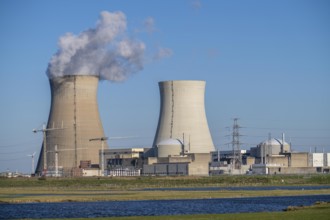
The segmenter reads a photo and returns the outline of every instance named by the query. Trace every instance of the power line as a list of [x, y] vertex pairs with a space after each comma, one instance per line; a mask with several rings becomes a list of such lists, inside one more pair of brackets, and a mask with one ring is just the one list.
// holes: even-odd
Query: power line
[[29, 158], [25, 156], [23, 157], [15, 158], [11, 159], [7, 158], [9, 159], [1, 159], [1, 163], [3, 161], [13, 161], [25, 159], [27, 159]]
[[17, 154], [29, 152], [29, 150], [25, 149], [27, 150], [22, 151], [10, 152], [1, 152], [0, 155], [11, 154]]
[[38, 139], [32, 139], [34, 140], [30, 140], [22, 142], [10, 144], [4, 145], [0, 145], [0, 148], [4, 148], [15, 147], [28, 144], [37, 143], [37, 141], [41, 141]]
[[288, 138], [293, 138], [297, 139], [295, 138], [299, 139], [297, 138], [302, 139], [330, 139], [330, 135], [329, 137], [303, 137], [299, 136], [301, 137], [297, 136], [295, 136], [291, 137], [293, 136], [288, 136]]
[[316, 129], [310, 128], [306, 129], [302, 128], [284, 128], [268, 127], [246, 127], [246, 129], [264, 130], [278, 130], [295, 131], [307, 131], [305, 132], [314, 131], [330, 131], [330, 129], [322, 129], [314, 128]]

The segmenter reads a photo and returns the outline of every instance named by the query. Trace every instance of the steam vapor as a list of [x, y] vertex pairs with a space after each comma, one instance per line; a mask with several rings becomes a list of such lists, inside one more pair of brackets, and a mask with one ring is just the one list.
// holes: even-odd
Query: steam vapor
[[71, 33], [67, 33], [60, 37], [58, 44], [58, 51], [53, 56], [50, 61], [46, 72], [49, 78], [71, 75], [94, 75], [98, 76], [102, 79], [112, 81], [123, 81], [131, 74], [143, 69], [143, 60], [145, 49], [144, 43], [127, 37], [125, 34], [126, 30], [126, 17], [124, 13], [120, 12], [111, 13], [106, 11], [100, 12], [100, 17], [96, 24], [96, 27], [84, 31], [77, 35]]
[[173, 53], [171, 49], [167, 48], [164, 48], [160, 47], [155, 55], [153, 56], [154, 60], [158, 60], [168, 57], [172, 56]]

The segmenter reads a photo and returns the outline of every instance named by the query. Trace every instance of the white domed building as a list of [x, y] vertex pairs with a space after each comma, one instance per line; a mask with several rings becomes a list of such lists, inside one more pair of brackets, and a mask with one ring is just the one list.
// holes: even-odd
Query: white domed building
[[183, 150], [184, 145], [183, 144], [179, 139], [165, 139], [167, 140], [160, 141], [157, 145], [157, 156], [160, 157], [165, 157], [172, 156], [176, 155], [177, 156], [181, 154]]
[[[291, 145], [286, 142], [276, 138], [272, 138], [262, 142], [255, 147], [251, 148], [250, 155], [255, 158], [255, 163], [258, 164], [264, 164], [271, 163], [271, 162], [285, 156], [286, 153], [291, 153]], [[288, 162], [284, 163], [287, 164]]]
[[285, 140], [283, 144], [282, 140], [280, 140], [275, 138], [271, 138], [273, 139], [263, 141], [258, 145], [257, 146], [257, 156], [260, 157], [262, 156], [260, 155], [267, 155], [271, 156], [274, 155], [278, 155], [282, 153], [289, 153], [290, 151], [290, 146]]

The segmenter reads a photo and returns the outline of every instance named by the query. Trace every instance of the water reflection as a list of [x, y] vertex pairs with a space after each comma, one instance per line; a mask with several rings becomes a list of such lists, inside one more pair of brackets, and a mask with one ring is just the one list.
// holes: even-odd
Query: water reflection
[[72, 218], [103, 217], [126, 216], [146, 216], [167, 215], [190, 214], [240, 213], [245, 212], [280, 211], [289, 206], [293, 206], [310, 205], [318, 201], [325, 201], [330, 202], [330, 195], [313, 195], [309, 196], [270, 197], [239, 198], [211, 199], [176, 200], [136, 201], [120, 201], [98, 202], [83, 202], [61, 203], [43, 203], [21, 204], [0, 204], [0, 219], [42, 218]]

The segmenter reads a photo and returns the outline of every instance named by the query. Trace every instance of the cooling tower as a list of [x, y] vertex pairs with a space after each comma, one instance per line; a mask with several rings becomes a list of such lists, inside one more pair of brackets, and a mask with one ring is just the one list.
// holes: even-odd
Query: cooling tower
[[[98, 110], [97, 97], [97, 90], [99, 78], [95, 76], [72, 75], [72, 76], [57, 77], [50, 79], [51, 95], [51, 107], [46, 132], [46, 149], [43, 144], [37, 167], [37, 173], [40, 173], [44, 168], [44, 152], [46, 151], [46, 168], [48, 173], [54, 171], [55, 167], [62, 168], [65, 175], [70, 175], [72, 168], [76, 168], [80, 166], [80, 161], [91, 161], [92, 164], [99, 164], [99, 151], [101, 148], [101, 141], [90, 141], [91, 138], [96, 138], [103, 137], [104, 133]], [[105, 142], [104, 148], [108, 147]]]
[[[205, 81], [164, 81], [159, 83], [160, 94], [161, 102], [159, 120], [157, 129], [153, 145], [155, 154], [157, 155], [157, 145], [165, 140], [174, 139], [180, 140], [184, 145], [184, 151], [191, 153], [209, 153], [210, 151], [214, 151], [214, 145], [210, 133], [205, 112], [204, 103]], [[173, 155], [177, 155], [177, 151], [173, 151]]]

